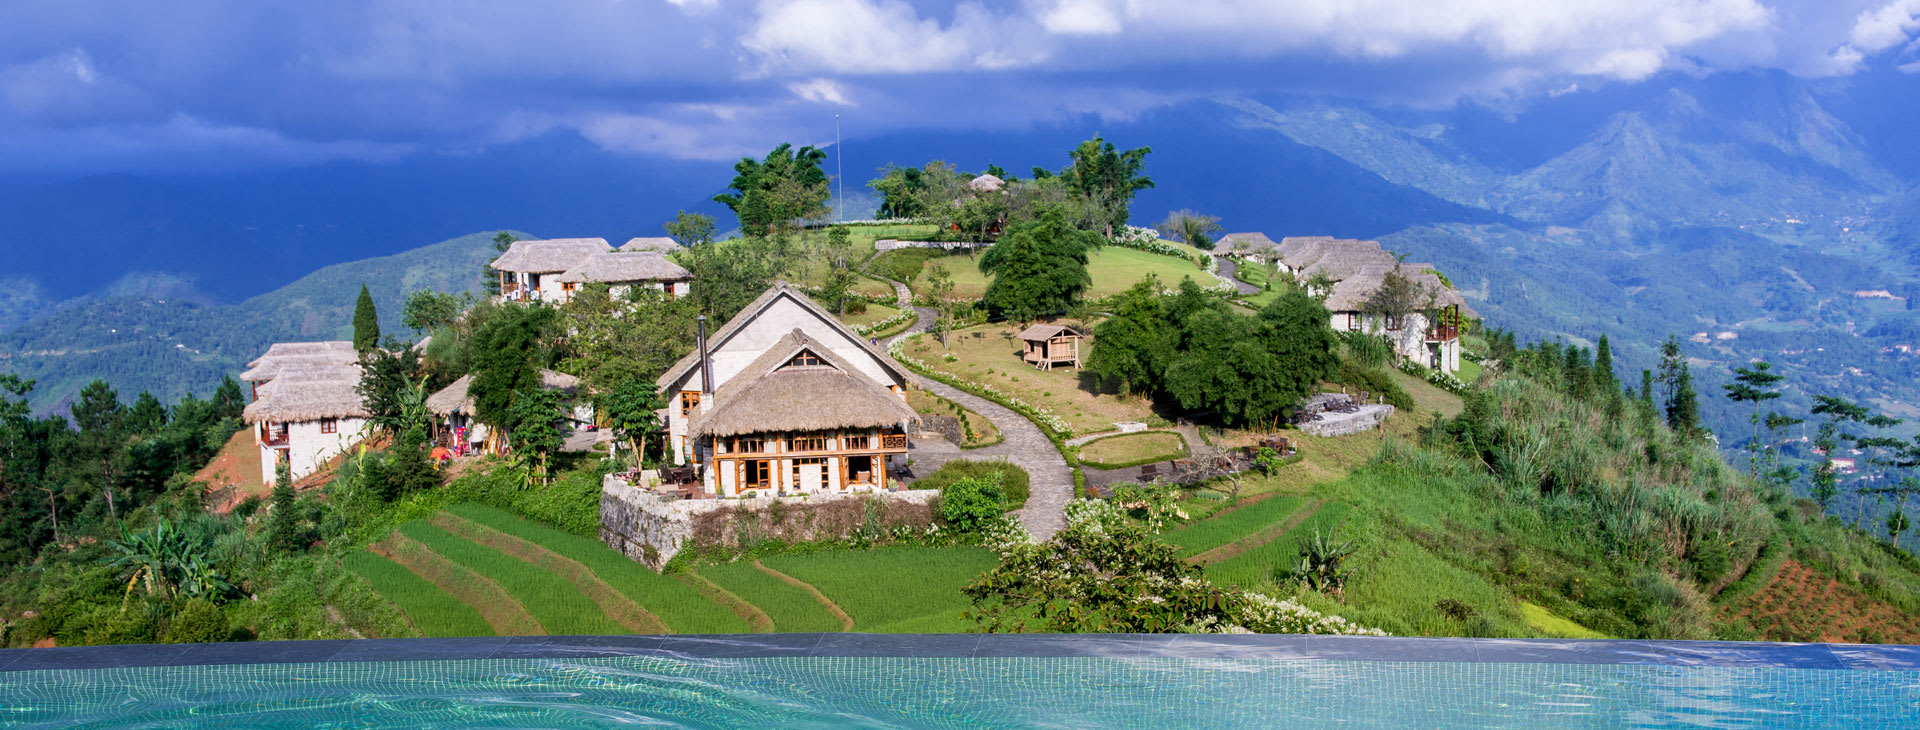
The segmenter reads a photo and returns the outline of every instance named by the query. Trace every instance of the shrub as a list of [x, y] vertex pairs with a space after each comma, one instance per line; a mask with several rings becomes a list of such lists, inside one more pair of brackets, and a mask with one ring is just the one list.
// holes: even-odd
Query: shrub
[[1478, 612], [1471, 606], [1456, 599], [1446, 598], [1438, 601], [1435, 605], [1435, 609], [1445, 616], [1456, 621], [1465, 621], [1476, 616]]
[[951, 485], [965, 479], [995, 479], [999, 485], [1004, 499], [1004, 508], [1009, 511], [1023, 507], [1029, 494], [1030, 477], [1024, 469], [1007, 461], [957, 459], [948, 462], [932, 473], [914, 482], [911, 486], [917, 489], [938, 489], [945, 493]]
[[1353, 331], [1339, 333], [1344, 345], [1345, 356], [1342, 361], [1351, 362], [1363, 368], [1378, 368], [1387, 364], [1392, 354], [1391, 346], [1385, 336]]
[[963, 532], [973, 532], [1000, 516], [1004, 510], [1005, 498], [997, 475], [984, 478], [976, 477], [962, 478], [942, 489], [942, 517], [950, 525]]
[[225, 641], [231, 634], [226, 616], [222, 609], [210, 601], [199, 597], [187, 601], [179, 612], [174, 615], [165, 636], [165, 643], [207, 643]]
[[1410, 395], [1396, 384], [1386, 371], [1376, 368], [1368, 368], [1349, 361], [1342, 363], [1335, 376], [1335, 382], [1359, 390], [1364, 390], [1383, 399], [1388, 404], [1398, 409], [1405, 410], [1413, 408], [1414, 404]]

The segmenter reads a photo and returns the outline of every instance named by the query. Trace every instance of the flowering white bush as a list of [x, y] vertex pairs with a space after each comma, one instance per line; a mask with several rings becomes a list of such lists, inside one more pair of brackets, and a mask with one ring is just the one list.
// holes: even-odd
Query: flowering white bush
[[1191, 260], [1191, 256], [1187, 250], [1160, 237], [1159, 233], [1153, 229], [1134, 226], [1126, 226], [1116, 230], [1113, 236], [1108, 239], [1112, 245], [1140, 250], [1155, 254]]
[[965, 380], [951, 374], [933, 369], [924, 362], [905, 354], [905, 345], [924, 334], [917, 332], [908, 334], [894, 341], [888, 348], [888, 354], [897, 361], [930, 378], [996, 402], [1013, 410], [1062, 438], [1071, 437], [1072, 431], [1066, 422], [1048, 409], [1032, 405], [1020, 399], [1008, 395], [989, 385]]
[[1467, 384], [1451, 374], [1438, 370], [1431, 370], [1426, 377], [1428, 382], [1449, 392], [1459, 395], [1464, 395], [1468, 388]]
[[855, 328], [858, 334], [865, 336], [878, 332], [885, 331], [903, 322], [910, 321], [916, 316], [913, 309], [903, 309], [894, 316], [868, 326]]
[[1236, 627], [1252, 633], [1315, 634], [1342, 635], [1383, 636], [1389, 635], [1380, 629], [1362, 626], [1336, 615], [1322, 614], [1291, 599], [1277, 599], [1258, 593], [1243, 593], [1241, 602], [1232, 609], [1237, 620]]

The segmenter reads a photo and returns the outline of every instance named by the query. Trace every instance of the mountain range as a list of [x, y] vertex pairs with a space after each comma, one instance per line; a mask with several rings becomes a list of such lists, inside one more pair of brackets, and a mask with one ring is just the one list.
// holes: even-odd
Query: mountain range
[[[1502, 108], [1495, 104], [1408, 110], [1327, 97], [1239, 97], [1187, 101], [1124, 120], [1071, 119], [1029, 130], [856, 134], [839, 151], [850, 215], [872, 206], [863, 184], [883, 166], [946, 159], [964, 169], [1062, 167], [1069, 147], [1097, 131], [1124, 147], [1149, 145], [1148, 171], [1156, 183], [1133, 206], [1136, 224], [1184, 207], [1220, 216], [1226, 229], [1379, 238], [1391, 249], [1439, 265], [1491, 323], [1520, 333], [1587, 344], [1606, 332], [1629, 376], [1653, 364], [1660, 340], [1679, 335], [1695, 362], [1710, 422], [1729, 434], [1745, 431], [1745, 416], [1716, 397], [1731, 367], [1757, 357], [1775, 362], [1791, 377], [1783, 408], [1803, 407], [1808, 391], [1868, 399], [1897, 416], [1920, 417], [1920, 360], [1907, 352], [1920, 344], [1912, 303], [1920, 298], [1920, 159], [1903, 121], [1920, 112], [1920, 79], [1889, 71], [1824, 82], [1757, 72], [1696, 77], [1674, 74]], [[554, 237], [655, 235], [677, 209], [727, 215], [709, 200], [731, 178], [730, 164], [605, 152], [576, 137], [554, 135], [478, 150], [194, 179], [118, 176], [0, 182], [0, 216], [9, 222], [7, 286], [16, 304], [0, 314], [0, 366], [40, 379], [35, 407], [55, 410], [92, 376], [165, 397], [205, 390], [276, 338], [340, 336], [357, 283], [368, 282], [388, 319], [409, 288], [460, 290], [475, 283], [494, 228]]]

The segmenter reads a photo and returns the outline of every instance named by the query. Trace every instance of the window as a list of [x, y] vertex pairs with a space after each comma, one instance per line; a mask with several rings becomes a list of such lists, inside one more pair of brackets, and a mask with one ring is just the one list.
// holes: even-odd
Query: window
[[752, 437], [750, 438], [738, 438], [734, 440], [734, 453], [743, 453], [747, 454], [758, 453], [765, 453], [765, 448], [764, 439], [759, 437]]
[[765, 488], [771, 486], [771, 468], [772, 460], [749, 460], [744, 463], [743, 488]]
[[573, 282], [563, 282], [562, 287], [563, 292], [570, 293], [575, 292], [578, 283]]
[[802, 351], [791, 359], [786, 365], [790, 367], [817, 367], [825, 365], [825, 361], [811, 351]]
[[675, 297], [675, 284], [672, 282], [667, 282], [663, 285], [664, 301], [673, 301]]
[[1399, 315], [1389, 314], [1384, 316], [1385, 324], [1385, 328], [1390, 331], [1397, 331], [1401, 329], [1401, 318]]
[[821, 451], [827, 450], [827, 437], [820, 434], [793, 435], [789, 439], [788, 450], [794, 452]]
[[680, 411], [682, 416], [690, 417], [695, 409], [699, 404], [701, 399], [699, 391], [683, 391], [680, 395], [681, 407]]
[[871, 436], [864, 434], [858, 435], [848, 435], [843, 437], [844, 450], [861, 450], [870, 448]]
[[338, 419], [334, 418], [326, 418], [319, 421], [319, 429], [321, 434], [336, 434], [338, 430]]

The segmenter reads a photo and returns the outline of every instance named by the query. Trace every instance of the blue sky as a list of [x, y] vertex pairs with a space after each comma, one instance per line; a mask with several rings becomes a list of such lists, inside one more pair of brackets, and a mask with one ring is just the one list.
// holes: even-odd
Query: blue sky
[[376, 160], [421, 153], [453, 154], [556, 131], [573, 131], [608, 150], [716, 160], [766, 148], [766, 140], [829, 141], [834, 113], [863, 135], [910, 129], [1000, 129], [1088, 115], [1119, 120], [1195, 97], [1301, 91], [1418, 106], [1481, 104], [1496, 108], [1671, 73], [1777, 68], [1806, 77], [1844, 76], [1872, 66], [1920, 72], [1920, 0], [1296, 0], [1046, 0], [944, 4], [895, 0], [464, 0], [337, 0], [294, 2], [267, 0], [8, 0], [0, 5], [0, 173], [191, 171], [296, 165], [342, 158]]

